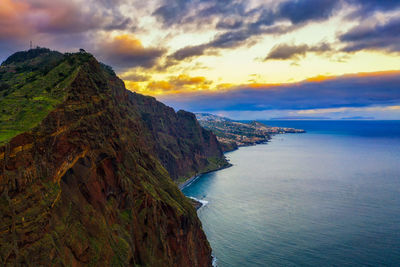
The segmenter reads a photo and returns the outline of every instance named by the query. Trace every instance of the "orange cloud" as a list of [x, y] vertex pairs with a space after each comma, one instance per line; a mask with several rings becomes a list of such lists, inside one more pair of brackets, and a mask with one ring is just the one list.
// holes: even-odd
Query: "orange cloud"
[[146, 82], [140, 82], [140, 86], [138, 86], [139, 82], [135, 83], [129, 82], [131, 81], [126, 81], [128, 89], [150, 95], [175, 94], [188, 92], [203, 91], [208, 91], [214, 89], [210, 87], [213, 83], [202, 76], [190, 76], [186, 74], [182, 74], [180, 75], [171, 77], [167, 80], [154, 81], [145, 83]]
[[244, 85], [242, 85], [253, 89], [260, 89], [258, 88], [265, 89], [270, 88], [274, 87], [274, 88], [278, 86], [283, 85], [282, 83], [267, 84], [265, 83], [253, 83]]
[[156, 82], [150, 82], [147, 87], [152, 91], [159, 91], [157, 90], [165, 91], [169, 91], [175, 87], [169, 82], [167, 81], [158, 81]]
[[164, 49], [154, 48], [145, 48], [142, 44], [140, 40], [131, 35], [123, 34], [110, 39], [99, 43], [98, 52], [100, 56], [104, 58], [107, 63], [109, 63], [118, 68], [119, 67], [125, 68], [130, 67], [144, 67], [148, 68], [156, 65], [158, 60], [164, 53]]
[[136, 53], [136, 52], [144, 49], [143, 45], [142, 45], [141, 41], [127, 34], [123, 34], [115, 37], [109, 41], [105, 43], [105, 47], [111, 49], [117, 49], [119, 52], [124, 53]]
[[[268, 91], [270, 90], [279, 91], [286, 88], [296, 86], [304, 87], [309, 83], [322, 83], [325, 81], [344, 81], [353, 79], [360, 83], [368, 80], [360, 79], [361, 78], [370, 78], [368, 81], [370, 82], [372, 77], [375, 80], [386, 79], [391, 76], [400, 76], [400, 70], [395, 70], [391, 71], [386, 71], [367, 73], [361, 73], [349, 74], [338, 76], [326, 76], [322, 75], [310, 78], [300, 82], [290, 83], [261, 83], [239, 84], [232, 84], [228, 83], [216, 84], [202, 76], [190, 76], [186, 74], [171, 77], [167, 80], [148, 82], [135, 82], [136, 87], [128, 87], [128, 89], [150, 95], [162, 95], [183, 94], [203, 93], [212, 94], [232, 91], [233, 92], [242, 90], [243, 88], [250, 89], [255, 89], [261, 91]], [[395, 105], [392, 109], [398, 109]], [[140, 88], [136, 86], [140, 83]]]
[[332, 79], [335, 77], [333, 76], [327, 76], [323, 75], [320, 75], [306, 79], [306, 81], [311, 82], [322, 82], [327, 80]]
[[230, 88], [234, 86], [233, 84], [229, 83], [221, 83], [223, 84], [218, 84], [216, 87], [217, 90], [225, 90]]
[[310, 82], [321, 82], [329, 80], [332, 80], [343, 77], [344, 78], [350, 78], [355, 77], [353, 78], [361, 77], [359, 78], [366, 77], [380, 77], [385, 76], [398, 75], [400, 74], [400, 70], [389, 70], [389, 71], [369, 72], [364, 72], [349, 74], [342, 75], [338, 76], [334, 76], [320, 75], [306, 79], [305, 81]]
[[191, 85], [206, 84], [210, 82], [208, 81], [207, 81], [205, 77], [200, 76], [194, 77], [189, 76], [185, 74], [182, 74], [178, 76], [171, 79], [174, 84], [178, 86], [187, 85]]

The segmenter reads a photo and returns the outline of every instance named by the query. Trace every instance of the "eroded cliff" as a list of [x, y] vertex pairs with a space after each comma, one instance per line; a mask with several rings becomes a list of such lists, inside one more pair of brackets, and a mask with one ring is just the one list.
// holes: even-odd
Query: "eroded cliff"
[[[179, 190], [170, 177], [181, 179], [195, 173], [227, 165], [214, 135], [200, 127], [192, 114], [182, 111], [177, 113], [154, 99], [129, 92], [111, 70], [97, 62], [90, 54], [83, 53], [63, 55], [48, 50], [29, 57], [24, 53], [2, 65], [0, 74], [5, 85], [0, 95], [0, 103], [19, 103], [14, 109], [6, 109], [7, 115], [2, 117], [0, 156], [0, 265], [12, 265], [113, 266], [211, 266], [211, 250], [194, 208]], [[31, 70], [46, 57], [53, 59], [51, 68], [44, 71]], [[20, 123], [19, 127], [9, 130], [10, 118]], [[23, 74], [27, 77], [17, 81], [12, 77]], [[48, 82], [48, 76], [55, 77], [56, 81]], [[24, 125], [23, 121], [30, 121], [29, 126]], [[47, 88], [39, 88], [44, 83]]]

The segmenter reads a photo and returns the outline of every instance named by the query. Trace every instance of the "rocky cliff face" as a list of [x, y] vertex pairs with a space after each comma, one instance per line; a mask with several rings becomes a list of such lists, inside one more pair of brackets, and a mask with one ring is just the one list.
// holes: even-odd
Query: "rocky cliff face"
[[220, 145], [212, 132], [201, 127], [194, 114], [181, 110], [176, 113], [173, 109], [158, 102], [154, 98], [136, 94], [131, 94], [131, 100], [137, 108], [141, 118], [151, 133], [151, 139], [154, 139], [152, 149], [159, 159], [161, 163], [167, 170], [173, 179], [179, 183], [194, 175], [223, 167], [227, 165]]
[[[6, 80], [7, 94], [0, 95], [0, 101], [19, 101], [19, 97], [31, 99], [30, 95], [37, 87], [15, 87], [16, 82], [11, 78], [27, 70], [43, 80], [55, 70], [61, 73], [51, 89], [41, 90], [40, 104], [47, 108], [19, 106], [16, 110], [7, 110], [9, 116], [20, 122], [28, 119], [32, 122], [39, 121], [29, 129], [12, 129], [18, 135], [12, 138], [6, 128], [0, 129], [6, 133], [0, 146], [0, 265], [14, 265], [117, 266], [211, 266], [211, 250], [193, 206], [178, 189], [170, 177], [179, 178], [192, 173], [226, 164], [215, 136], [200, 127], [192, 114], [181, 111], [177, 113], [151, 98], [135, 94], [126, 90], [122, 81], [88, 54], [57, 55], [55, 67], [40, 75], [26, 66], [21, 70], [15, 68], [18, 62], [10, 60], [1, 69]], [[46, 56], [53, 58], [51, 52], [47, 51], [28, 59], [21, 53], [18, 58], [26, 59], [32, 67]], [[34, 117], [29, 112], [37, 109], [44, 112]], [[67, 71], [56, 70], [62, 65]]]

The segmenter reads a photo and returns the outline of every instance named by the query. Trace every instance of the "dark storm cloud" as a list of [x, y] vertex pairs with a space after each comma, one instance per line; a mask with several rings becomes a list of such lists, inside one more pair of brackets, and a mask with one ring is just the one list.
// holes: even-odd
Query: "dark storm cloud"
[[349, 52], [353, 52], [363, 50], [382, 50], [390, 52], [400, 52], [400, 19], [397, 18], [390, 21], [385, 24], [378, 24], [372, 27], [367, 27], [360, 25], [343, 34], [339, 37], [341, 42], [347, 44], [342, 51]]
[[273, 47], [265, 59], [266, 60], [279, 60], [298, 59], [302, 57], [306, 56], [307, 53], [311, 52], [318, 53], [322, 53], [331, 51], [332, 49], [329, 44], [325, 43], [323, 43], [318, 45], [312, 46], [306, 45], [308, 44], [299, 45], [279, 44]]
[[305, 109], [326, 108], [349, 107], [362, 107], [374, 105], [391, 105], [400, 103], [400, 72], [392, 73], [378, 73], [366, 75], [350, 75], [328, 79], [321, 81], [306, 81], [300, 83], [276, 86], [269, 86], [254, 88], [250, 86], [245, 86], [219, 93], [208, 93], [180, 95], [179, 97], [169, 96], [164, 96], [161, 100], [177, 109], [186, 109], [192, 111], [213, 111], [220, 110], [233, 111], [248, 110], [252, 111], [278, 109]]

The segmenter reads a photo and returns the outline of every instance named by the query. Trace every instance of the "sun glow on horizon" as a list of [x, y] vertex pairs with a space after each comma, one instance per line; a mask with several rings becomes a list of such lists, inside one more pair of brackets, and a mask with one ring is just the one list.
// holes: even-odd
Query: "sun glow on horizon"
[[[80, 47], [93, 54], [102, 62], [111, 66], [124, 81], [129, 90], [163, 99], [175, 99], [179, 102], [200, 100], [211, 95], [224, 98], [211, 100], [223, 108], [234, 108], [252, 111], [269, 110], [274, 105], [265, 95], [279, 95], [290, 101], [280, 108], [312, 109], [313, 105], [307, 101], [307, 97], [319, 96], [318, 105], [325, 108], [340, 107], [344, 105], [381, 105], [384, 99], [389, 107], [400, 104], [396, 84], [397, 80], [389, 75], [400, 76], [400, 36], [398, 32], [400, 25], [400, 1], [378, 1], [344, 0], [338, 1], [294, 0], [176, 1], [159, 0], [149, 1], [113, 1], [79, 0], [36, 1], [3, 0], [4, 8], [0, 9], [0, 58], [4, 59], [12, 53], [27, 48], [27, 40], [32, 40], [35, 45], [44, 46], [61, 51], [77, 51]], [[305, 90], [308, 85], [313, 88], [324, 84], [324, 88], [306, 96], [293, 89], [288, 95], [285, 90], [298, 86]], [[247, 99], [245, 104], [240, 102], [248, 93], [256, 90], [259, 102]], [[371, 96], [363, 96], [363, 103], [356, 103], [357, 94], [363, 94], [363, 88], [368, 86]], [[342, 94], [332, 102], [327, 95], [339, 90]], [[374, 82], [372, 89], [365, 80]], [[328, 87], [326, 83], [336, 83], [333, 87]], [[195, 105], [185, 106], [191, 110]]]

